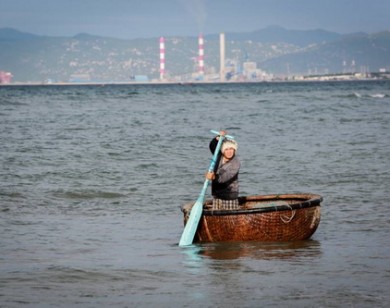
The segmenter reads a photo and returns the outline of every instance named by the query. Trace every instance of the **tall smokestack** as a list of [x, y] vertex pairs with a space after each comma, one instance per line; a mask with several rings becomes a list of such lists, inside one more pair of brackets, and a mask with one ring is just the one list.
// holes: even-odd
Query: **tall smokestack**
[[163, 37], [161, 37], [160, 40], [160, 80], [162, 80], [164, 79], [165, 69], [165, 41]]
[[204, 35], [200, 34], [198, 40], [198, 46], [199, 52], [198, 56], [199, 66], [199, 73], [202, 78], [204, 75], [204, 41], [203, 36]]
[[225, 81], [225, 37], [224, 33], [220, 33], [220, 81]]

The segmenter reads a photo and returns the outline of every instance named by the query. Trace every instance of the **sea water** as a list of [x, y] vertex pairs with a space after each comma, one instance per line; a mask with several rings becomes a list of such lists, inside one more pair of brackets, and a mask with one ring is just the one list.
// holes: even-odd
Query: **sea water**
[[[0, 86], [0, 307], [388, 307], [390, 282], [389, 198], [390, 168], [390, 81], [362, 81], [358, 82], [312, 82], [229, 84], [143, 85]], [[209, 131], [224, 129], [235, 136], [242, 165], [239, 179], [241, 195], [305, 192], [320, 194], [323, 198], [321, 224], [310, 240], [290, 243], [260, 243], [256, 242], [201, 244], [185, 247], [177, 246], [184, 226], [180, 205], [198, 198], [211, 158], [207, 145], [213, 136]]]

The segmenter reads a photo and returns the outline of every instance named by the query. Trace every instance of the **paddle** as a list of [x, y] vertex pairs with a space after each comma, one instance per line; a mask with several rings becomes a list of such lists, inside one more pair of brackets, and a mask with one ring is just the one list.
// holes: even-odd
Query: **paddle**
[[[179, 243], [179, 246], [187, 246], [192, 244], [195, 234], [197, 230], [200, 219], [202, 215], [203, 208], [203, 204], [207, 188], [210, 180], [206, 179], [203, 186], [202, 190], [197, 200], [191, 209], [189, 218], [188, 218]], [[210, 164], [209, 171], [210, 172], [214, 171], [214, 169], [224, 138], [234, 139], [234, 137], [227, 135], [222, 136], [218, 131], [211, 130], [212, 133], [219, 135], [219, 139]]]

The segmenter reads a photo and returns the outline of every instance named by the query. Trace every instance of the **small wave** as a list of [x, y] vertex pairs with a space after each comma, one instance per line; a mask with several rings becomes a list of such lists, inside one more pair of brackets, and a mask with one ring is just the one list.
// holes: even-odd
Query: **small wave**
[[[113, 279], [117, 279], [117, 277], [101, 271], [94, 271], [69, 267], [57, 266], [58, 265], [53, 265], [48, 267], [46, 271], [42, 273], [46, 279], [52, 282], [68, 283], [84, 281], [95, 282], [101, 280]], [[82, 254], [86, 252], [81, 251]]]
[[361, 94], [357, 92], [355, 92], [351, 93], [339, 94], [334, 95], [334, 97], [339, 98], [353, 98], [351, 99], [357, 98], [361, 98], [362, 96]]
[[127, 94], [127, 96], [134, 96], [139, 94], [139, 92], [137, 91], [129, 91]]
[[70, 199], [97, 199], [95, 198], [102, 199], [108, 199], [119, 198], [124, 197], [124, 195], [119, 193], [102, 191], [64, 191], [66, 192], [61, 191], [54, 194], [56, 197]]
[[378, 93], [369, 95], [370, 97], [375, 98], [385, 98], [386, 96], [386, 94]]
[[28, 104], [27, 103], [23, 103], [15, 100], [11, 100], [5, 99], [3, 98], [0, 102], [0, 106], [28, 106]]
[[0, 191], [0, 196], [3, 196], [11, 198], [26, 198], [19, 192], [4, 192]]
[[359, 98], [357, 99], [364, 98], [384, 98], [389, 96], [383, 93], [367, 94], [363, 94], [356, 92], [354, 92], [349, 94], [336, 96], [336, 97], [345, 98]]

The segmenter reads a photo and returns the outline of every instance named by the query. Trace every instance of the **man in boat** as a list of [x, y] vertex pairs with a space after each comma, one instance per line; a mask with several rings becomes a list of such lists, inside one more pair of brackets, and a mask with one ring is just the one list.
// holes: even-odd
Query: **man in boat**
[[[212, 181], [212, 186], [213, 204], [212, 209], [217, 210], [224, 210], [237, 209], [239, 206], [238, 198], [239, 192], [238, 176], [240, 167], [240, 161], [236, 154], [238, 147], [237, 141], [225, 139], [221, 147], [221, 152], [217, 161], [215, 169], [213, 172], [207, 172], [206, 177], [207, 179]], [[209, 145], [210, 151], [214, 154], [218, 141], [218, 135], [216, 138], [212, 139]], [[221, 131], [220, 135], [226, 135], [226, 131]]]

